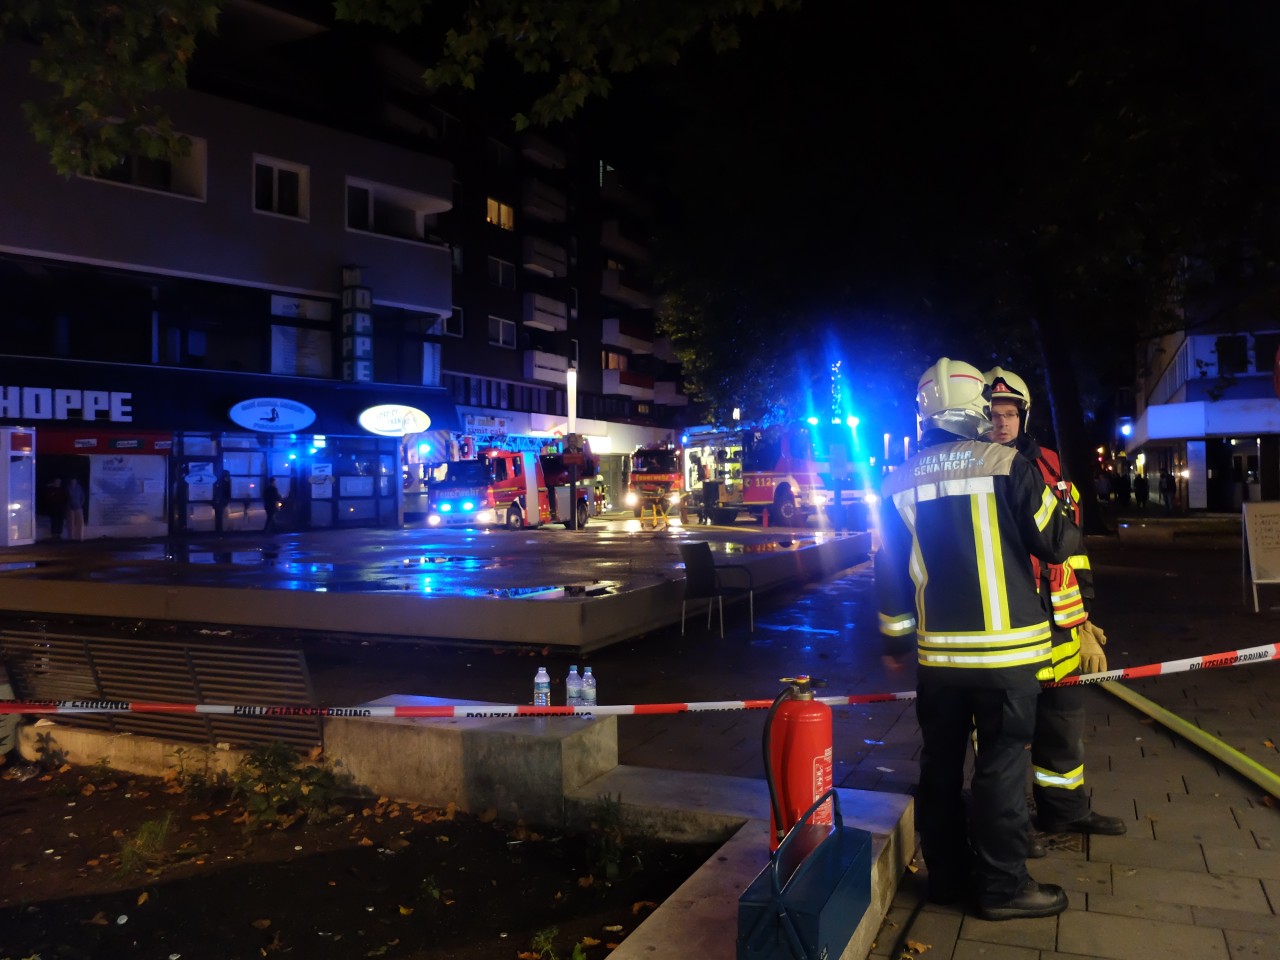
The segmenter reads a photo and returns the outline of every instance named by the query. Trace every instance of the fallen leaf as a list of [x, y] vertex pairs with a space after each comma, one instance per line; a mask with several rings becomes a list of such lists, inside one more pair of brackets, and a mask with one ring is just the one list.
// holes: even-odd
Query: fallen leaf
[[580, 942], [585, 947], [591, 947], [599, 945], [600, 941], [588, 936], [584, 936]]
[[451, 801], [445, 807], [444, 818], [448, 820], [453, 820], [457, 811], [457, 806], [455, 802]]
[[85, 925], [97, 925], [104, 926], [109, 925], [109, 921], [103, 912], [99, 911], [90, 919], [79, 921]]
[[410, 916], [414, 913], [414, 908], [401, 905], [399, 907], [399, 911], [402, 916]]
[[632, 904], [631, 911], [633, 916], [637, 915], [643, 910], [647, 909], [652, 910], [657, 908], [657, 903], [652, 901], [638, 901]]
[[136, 905], [140, 906], [146, 903], [149, 899], [149, 894], [147, 891], [143, 891], [138, 897], [136, 901]]
[[522, 951], [517, 954], [519, 960], [541, 960], [541, 956], [540, 954], [527, 951]]
[[65, 773], [69, 772], [72, 768], [70, 764], [64, 764], [58, 769], [58, 773]]
[[1275, 743], [1269, 739], [1264, 741], [1264, 746], [1270, 749], [1275, 749]]
[[198, 813], [191, 816], [191, 821], [205, 821], [211, 819], [210, 814], [206, 813]]
[[578, 887], [585, 888], [590, 888], [594, 883], [594, 876], [590, 875], [578, 877], [577, 880]]
[[93, 795], [96, 791], [96, 787], [91, 783], [86, 783], [80, 790], [81, 795], [88, 797]]
[[915, 954], [923, 954], [931, 949], [931, 945], [910, 940], [906, 940], [906, 949]]
[[268, 929], [271, 925], [272, 920], [265, 918], [252, 921], [252, 926], [257, 929], [263, 930]]
[[617, 949], [620, 944], [616, 942], [610, 942], [605, 944], [607, 950], [612, 951]]
[[616, 933], [620, 932], [624, 929], [622, 925], [615, 924], [613, 925], [607, 925], [603, 927], [603, 930], [607, 932]]
[[1274, 799], [1269, 795], [1265, 795], [1261, 797], [1260, 802], [1264, 805], [1268, 807], [1275, 807], [1276, 803]]
[[395, 850], [405, 849], [411, 845], [410, 841], [401, 837], [397, 837], [388, 841], [385, 845], [388, 849]]
[[372, 846], [373, 842], [370, 838], [366, 837], [362, 837], [358, 842], [358, 846]]

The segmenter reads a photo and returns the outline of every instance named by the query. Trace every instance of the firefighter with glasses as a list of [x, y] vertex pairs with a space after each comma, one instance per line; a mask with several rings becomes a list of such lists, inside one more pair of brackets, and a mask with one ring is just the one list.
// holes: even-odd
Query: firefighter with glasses
[[[919, 378], [916, 400], [922, 431], [919, 451], [883, 479], [880, 547], [875, 556], [880, 629], [888, 642], [914, 637], [917, 659], [917, 716], [923, 740], [917, 813], [932, 902], [955, 903], [973, 894], [979, 916], [992, 921], [1057, 915], [1067, 908], [1067, 897], [1059, 885], [1036, 883], [1026, 870], [1028, 753], [1041, 681], [1052, 676], [1051, 628], [1032, 575], [1030, 556], [1058, 564], [1082, 550], [1079, 529], [1029, 461], [1010, 448], [983, 440], [992, 428], [983, 372], [969, 364], [942, 357]], [[971, 786], [972, 814], [966, 817], [962, 791], [971, 734], [976, 730], [978, 747]]]
[[[1035, 733], [1032, 743], [1032, 779], [1038, 826], [1047, 833], [1076, 832], [1119, 836], [1127, 831], [1123, 819], [1093, 812], [1084, 785], [1085, 692], [1079, 685], [1045, 688], [1037, 703]], [[1083, 548], [1061, 564], [1045, 564], [1032, 556], [1032, 565], [1041, 594], [1052, 611], [1052, 664], [1054, 681], [1082, 673], [1106, 671], [1105, 633], [1088, 618], [1094, 594], [1090, 562]], [[1066, 479], [1057, 453], [1038, 444], [1027, 432], [1032, 397], [1023, 378], [997, 366], [984, 374], [991, 401], [993, 427], [991, 441], [1013, 448], [1033, 463], [1052, 492], [1071, 510], [1078, 525], [1081, 513], [1076, 488]], [[1034, 841], [1028, 846], [1033, 855], [1044, 855], [1044, 848]]]

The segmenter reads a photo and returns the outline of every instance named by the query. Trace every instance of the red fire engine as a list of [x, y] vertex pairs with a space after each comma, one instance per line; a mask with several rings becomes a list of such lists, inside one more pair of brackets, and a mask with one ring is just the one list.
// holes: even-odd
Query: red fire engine
[[567, 528], [575, 522], [569, 511], [570, 489], [576, 485], [576, 527], [584, 528], [590, 515], [591, 487], [597, 465], [588, 451], [546, 452], [542, 454], [491, 447], [480, 451], [475, 459], [451, 461], [446, 464], [443, 478], [432, 483], [429, 488], [427, 521], [430, 526], [453, 525], [504, 525], [510, 529], [532, 528], [545, 523], [562, 522]]

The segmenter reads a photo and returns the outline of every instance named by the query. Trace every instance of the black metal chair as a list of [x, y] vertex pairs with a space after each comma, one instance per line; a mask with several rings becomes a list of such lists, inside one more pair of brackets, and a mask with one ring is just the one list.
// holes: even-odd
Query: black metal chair
[[[754, 633], [754, 584], [750, 569], [744, 565], [734, 564], [716, 565], [708, 542], [689, 542], [679, 544], [679, 550], [685, 569], [685, 590], [682, 602], [681, 630], [683, 636], [685, 632], [685, 616], [688, 603], [707, 600], [707, 627], [710, 628], [713, 609], [719, 608], [721, 639], [724, 635], [723, 601], [726, 596], [732, 599], [745, 595], [748, 599], [750, 631]], [[724, 574], [729, 571], [745, 576], [746, 586], [731, 585], [724, 582]]]

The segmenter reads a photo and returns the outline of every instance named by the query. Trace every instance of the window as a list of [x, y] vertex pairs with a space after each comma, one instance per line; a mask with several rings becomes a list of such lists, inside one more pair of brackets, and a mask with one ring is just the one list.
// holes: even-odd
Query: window
[[515, 290], [515, 267], [512, 263], [490, 256], [488, 260], [488, 275], [490, 283], [503, 289]]
[[512, 207], [497, 200], [490, 196], [487, 200], [487, 222], [498, 226], [506, 230], [514, 230], [514, 212]]
[[189, 150], [185, 156], [162, 159], [126, 154], [111, 168], [96, 175], [95, 180], [204, 200], [207, 162], [206, 142], [200, 138], [189, 138]]
[[569, 315], [571, 319], [576, 319], [578, 315], [579, 305], [579, 293], [577, 287], [570, 287], [569, 308]]
[[309, 169], [304, 166], [263, 156], [255, 156], [253, 170], [254, 207], [256, 211], [305, 220], [309, 219]]
[[1254, 339], [1255, 361], [1254, 368], [1257, 373], [1268, 373], [1272, 371], [1277, 359], [1277, 352], [1280, 348], [1280, 333], [1271, 332], [1255, 334]]
[[464, 265], [463, 251], [461, 246], [453, 245], [451, 249], [452, 266], [454, 274], [462, 274]]
[[424, 342], [422, 346], [423, 352], [423, 360], [421, 382], [423, 386], [440, 386], [441, 344], [433, 342]]
[[617, 353], [612, 351], [602, 350], [602, 369], [614, 369], [622, 371], [628, 370], [627, 363], [628, 357], [624, 354]]
[[1218, 360], [1217, 365], [1217, 372], [1219, 376], [1227, 376], [1248, 371], [1247, 344], [1244, 336], [1224, 336], [1217, 338], [1215, 348]]
[[462, 337], [464, 334], [464, 317], [463, 308], [454, 305], [450, 316], [444, 319], [443, 335], [454, 337]]
[[513, 152], [512, 148], [491, 137], [487, 144], [487, 153], [490, 164], [497, 168], [506, 168], [511, 166], [513, 162]]
[[509, 349], [514, 349], [516, 344], [515, 326], [514, 322], [490, 315], [489, 320], [489, 343]]
[[348, 229], [400, 239], [419, 241], [426, 239], [426, 226], [432, 224], [439, 204], [435, 198], [399, 187], [351, 178], [346, 179], [346, 225]]
[[572, 338], [570, 340], [569, 358], [575, 367], [579, 366], [579, 343], [578, 339]]

